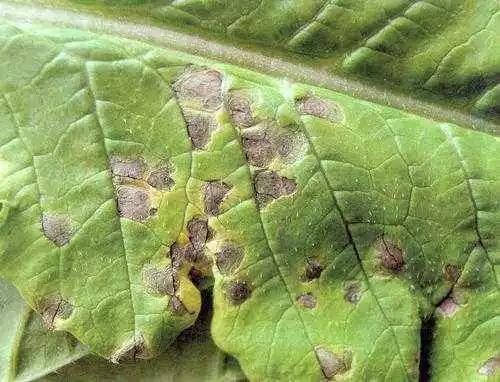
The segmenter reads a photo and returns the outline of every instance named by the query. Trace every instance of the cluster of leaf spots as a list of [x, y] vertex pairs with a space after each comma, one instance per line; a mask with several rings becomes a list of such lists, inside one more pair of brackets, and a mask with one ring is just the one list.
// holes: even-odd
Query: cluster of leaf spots
[[435, 380], [457, 379], [461, 372], [469, 379], [496, 373], [498, 354], [498, 320], [499, 292], [496, 272], [500, 223], [498, 137], [426, 119], [322, 89], [286, 81], [135, 42], [76, 31], [1, 24], [0, 107], [0, 199], [10, 207], [0, 230], [0, 273], [14, 283], [51, 328], [68, 330], [93, 351], [115, 361], [154, 357], [184, 329], [193, 324], [201, 307], [202, 277], [213, 276], [214, 313], [210, 330], [217, 346], [237, 358], [250, 380], [418, 380], [421, 324], [433, 314], [436, 321], [430, 373]]
[[118, 210], [121, 217], [134, 220], [141, 221], [153, 216], [157, 213], [157, 208], [151, 206], [150, 196], [147, 185], [161, 191], [167, 191], [171, 190], [175, 183], [171, 177], [172, 168], [168, 162], [163, 165], [146, 173], [146, 165], [142, 158], [137, 158], [131, 159], [116, 157], [112, 157], [110, 161], [110, 165], [116, 190]]

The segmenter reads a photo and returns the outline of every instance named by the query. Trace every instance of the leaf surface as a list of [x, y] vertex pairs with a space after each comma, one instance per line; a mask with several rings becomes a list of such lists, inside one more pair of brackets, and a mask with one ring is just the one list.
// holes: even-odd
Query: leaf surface
[[326, 379], [418, 380], [421, 323], [435, 314], [436, 326], [430, 369], [435, 380], [448, 380], [460, 364], [471, 378], [485, 380], [496, 372], [500, 333], [497, 321], [499, 302], [498, 279], [500, 212], [500, 138], [329, 91], [133, 41], [67, 29], [4, 23], [1, 30], [1, 174], [2, 224], [0, 231], [2, 274], [16, 285], [27, 300], [56, 329], [68, 330], [97, 353], [114, 360], [154, 356], [195, 320], [201, 305], [196, 279], [211, 272], [215, 278], [212, 334], [216, 345], [236, 357], [250, 380], [317, 380]]
[[241, 371], [236, 360], [221, 351], [213, 342], [210, 335], [210, 321], [212, 312], [210, 298], [210, 293], [206, 293], [206, 302], [195, 324], [181, 334], [165, 353], [154, 359], [128, 362], [118, 365], [113, 364], [94, 355], [90, 355], [73, 363], [42, 379], [43, 382], [74, 381], [142, 381], [146, 382], [153, 381], [162, 382], [175, 381], [188, 382], [201, 379], [208, 382], [245, 382], [246, 378]]
[[0, 285], [2, 328], [1, 356], [0, 381], [59, 381], [76, 380], [87, 381], [91, 380], [124, 381], [191, 381], [202, 374], [205, 381], [244, 381], [245, 379], [236, 361], [216, 347], [210, 337], [209, 326], [212, 312], [210, 304], [210, 293], [206, 293], [206, 304], [196, 323], [190, 328], [181, 334], [167, 351], [156, 359], [139, 362], [130, 362], [120, 365], [115, 365], [95, 355], [89, 354], [88, 349], [65, 332], [49, 332], [38, 314], [27, 306], [14, 288], [2, 280]]

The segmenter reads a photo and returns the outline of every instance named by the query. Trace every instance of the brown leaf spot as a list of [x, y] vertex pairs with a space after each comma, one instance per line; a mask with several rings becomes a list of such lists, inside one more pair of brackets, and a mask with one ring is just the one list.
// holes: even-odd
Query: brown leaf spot
[[135, 187], [125, 186], [120, 186], [117, 190], [118, 213], [121, 217], [133, 220], [140, 221], [147, 219], [150, 215], [150, 202], [148, 193], [141, 189]]
[[242, 303], [250, 297], [251, 291], [247, 283], [243, 281], [238, 280], [230, 283], [227, 289], [227, 294], [230, 302], [234, 305], [238, 305]]
[[360, 290], [359, 283], [357, 282], [348, 282], [350, 283], [346, 283], [344, 297], [346, 301], [352, 304], [357, 304], [359, 301], [361, 296], [360, 295]]
[[167, 191], [171, 190], [175, 183], [171, 176], [171, 170], [170, 166], [164, 166], [152, 171], [149, 175], [147, 179], [147, 183], [151, 186], [161, 191]]
[[219, 207], [230, 190], [232, 188], [224, 182], [214, 181], [211, 182], [206, 182], [203, 187], [204, 199], [205, 207], [205, 211], [208, 215], [217, 216], [219, 213]]
[[350, 362], [350, 358], [332, 352], [323, 347], [319, 346], [315, 348], [316, 357], [324, 375], [328, 379], [332, 379], [335, 375], [342, 374], [348, 371], [351, 367]]
[[144, 161], [140, 158], [133, 158], [135, 159], [128, 158], [124, 158], [116, 156], [112, 156], [110, 160], [110, 164], [113, 175], [117, 176], [130, 178], [135, 179], [141, 179], [143, 176], [146, 167]]
[[138, 359], [147, 359], [152, 357], [148, 350], [143, 335], [136, 336], [132, 341], [127, 343], [120, 349], [113, 354], [110, 359], [112, 363], [118, 363], [128, 361], [134, 361]]
[[250, 102], [247, 97], [242, 94], [238, 92], [233, 92], [229, 98], [227, 103], [227, 107], [233, 121], [238, 127], [242, 128], [246, 128], [251, 126], [255, 123], [252, 115]]
[[176, 277], [174, 269], [170, 266], [160, 269], [153, 267], [148, 267], [144, 269], [142, 274], [142, 278], [148, 289], [154, 293], [162, 295], [173, 295], [178, 287], [178, 281]]
[[240, 248], [233, 244], [225, 244], [219, 251], [216, 255], [216, 264], [218, 269], [221, 274], [229, 274], [235, 271], [239, 266], [243, 258], [243, 252]]
[[47, 300], [42, 304], [41, 310], [41, 316], [43, 324], [48, 330], [55, 330], [55, 321], [58, 319], [65, 319], [69, 318], [73, 311], [73, 306], [67, 301], [58, 296], [56, 297], [52, 297]]
[[295, 142], [296, 138], [292, 133], [288, 133], [286, 134], [282, 134], [277, 137], [276, 137], [275, 141], [276, 149], [277, 153], [282, 157], [286, 157], [290, 156], [293, 152], [295, 148]]
[[280, 176], [274, 171], [261, 171], [255, 177], [254, 184], [258, 202], [260, 207], [265, 206], [270, 200], [279, 198], [279, 197], [292, 194], [296, 188], [296, 184], [293, 180]]
[[444, 278], [448, 281], [452, 283], [456, 283], [458, 280], [461, 274], [460, 268], [458, 266], [451, 264], [446, 264], [443, 269]]
[[209, 141], [212, 131], [216, 129], [216, 124], [211, 116], [199, 114], [189, 114], [185, 116], [187, 127], [188, 134], [192, 143], [193, 147], [197, 149], [203, 149]]
[[188, 235], [191, 242], [195, 248], [203, 248], [205, 244], [210, 238], [211, 233], [206, 220], [199, 218], [194, 218], [189, 221], [187, 225]]
[[211, 237], [211, 233], [206, 220], [198, 218], [192, 218], [187, 224], [187, 228], [189, 241], [186, 245], [182, 246], [175, 242], [170, 248], [170, 256], [175, 267], [178, 267], [185, 262], [194, 263], [199, 261], [205, 257], [204, 250], [205, 244]]
[[445, 298], [437, 308], [437, 312], [443, 316], [446, 317], [450, 317], [454, 315], [458, 310], [459, 306], [456, 301], [452, 296]]
[[315, 279], [319, 278], [323, 270], [323, 267], [318, 261], [311, 259], [309, 261], [308, 259], [305, 269], [305, 277], [306, 281], [311, 281]]
[[500, 356], [496, 356], [489, 359], [478, 369], [478, 373], [483, 375], [490, 376], [494, 375], [500, 368]]
[[324, 100], [312, 95], [309, 95], [297, 101], [297, 108], [300, 113], [314, 116], [319, 118], [328, 119], [334, 122], [339, 122], [343, 120], [343, 114], [340, 106], [333, 102]]
[[71, 222], [69, 218], [65, 216], [57, 215], [52, 215], [44, 213], [43, 212], [41, 220], [42, 231], [46, 238], [53, 242], [56, 246], [61, 247], [69, 243], [74, 233], [74, 231], [71, 226]]
[[311, 309], [315, 307], [316, 307], [317, 302], [315, 297], [310, 293], [306, 293], [299, 296], [298, 295], [297, 301], [299, 305], [305, 308]]
[[253, 131], [251, 132], [246, 132], [243, 138], [242, 143], [246, 158], [249, 164], [259, 167], [264, 167], [269, 164], [275, 155], [276, 148], [268, 134], [264, 131]]
[[387, 269], [393, 272], [399, 272], [404, 270], [405, 261], [402, 250], [389, 240], [384, 237], [382, 237], [379, 247], [379, 259], [382, 266]]
[[181, 101], [194, 101], [200, 104], [201, 107], [211, 110], [216, 110], [222, 105], [222, 77], [221, 73], [215, 70], [204, 70], [194, 71], [183, 77], [175, 84], [174, 89]]

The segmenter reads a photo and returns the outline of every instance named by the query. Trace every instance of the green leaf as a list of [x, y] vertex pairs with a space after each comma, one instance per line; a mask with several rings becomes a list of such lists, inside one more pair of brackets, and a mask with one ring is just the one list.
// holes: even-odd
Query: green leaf
[[221, 352], [213, 343], [210, 337], [209, 326], [211, 316], [210, 293], [206, 293], [206, 305], [196, 323], [190, 328], [181, 334], [167, 351], [156, 359], [139, 362], [131, 362], [120, 365], [112, 364], [94, 355], [89, 355], [87, 349], [65, 332], [48, 332], [40, 317], [27, 306], [13, 287], [0, 280], [0, 313], [3, 335], [0, 344], [0, 381], [34, 381], [100, 380], [115, 381], [125, 380], [142, 381], [191, 381], [203, 374], [205, 381], [244, 381], [245, 379], [236, 361], [231, 357]]
[[[113, 360], [154, 357], [185, 328], [193, 324], [201, 307], [197, 279], [214, 273], [214, 315], [210, 329], [216, 345], [237, 358], [250, 380], [418, 380], [420, 355], [429, 352], [430, 373], [435, 381], [465, 377], [479, 381], [495, 377], [500, 342], [498, 268], [500, 253], [500, 137], [444, 122], [435, 121], [328, 90], [269, 76], [222, 63], [121, 38], [18, 22], [2, 24], [0, 68], [0, 137], [2, 220], [0, 231], [0, 273], [13, 282], [27, 300], [56, 329], [68, 330], [94, 351]], [[436, 321], [430, 350], [421, 348], [420, 331], [432, 315]]]
[[498, 122], [500, 107], [498, 96], [500, 57], [500, 50], [492, 48], [500, 44], [500, 2], [496, 0], [424, 0], [314, 0], [306, 1], [250, 0], [224, 1], [191, 0], [183, 1], [123, 1], [37, 0], [42, 4], [63, 6], [103, 13], [111, 17], [145, 20], [156, 23], [180, 27], [198, 34], [202, 33], [219, 39], [250, 44], [262, 51], [283, 55], [316, 68], [322, 68], [348, 78], [357, 78], [378, 86], [388, 87], [440, 103], [481, 115], [488, 115]]
[[68, 334], [63, 332], [50, 333], [44, 328], [40, 317], [27, 306], [14, 288], [0, 279], [0, 328], [2, 335], [0, 339], [0, 381], [27, 381], [36, 380], [45, 375], [52, 372], [69, 363], [74, 361], [87, 354], [87, 349]]
[[[209, 328], [211, 313], [210, 300], [206, 299], [207, 303], [195, 324], [180, 335], [164, 354], [155, 359], [127, 362], [120, 365], [113, 364], [96, 356], [91, 355], [65, 367], [42, 379], [43, 382], [72, 381], [142, 381], [146, 382], [155, 381], [161, 382], [172, 381], [188, 382], [201, 379], [208, 382], [242, 382], [247, 381], [236, 361], [216, 347], [211, 339]], [[210, 293], [205, 296], [210, 299]]]

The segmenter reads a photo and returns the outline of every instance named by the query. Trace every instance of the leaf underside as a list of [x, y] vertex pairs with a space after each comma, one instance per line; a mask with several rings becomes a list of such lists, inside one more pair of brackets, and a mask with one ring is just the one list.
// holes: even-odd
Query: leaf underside
[[430, 363], [433, 380], [484, 380], [495, 373], [500, 342], [498, 272], [500, 253], [500, 138], [447, 123], [441, 123], [323, 89], [295, 83], [141, 43], [74, 30], [2, 23], [0, 29], [0, 274], [12, 282], [50, 328], [68, 331], [93, 351], [114, 361], [153, 357], [195, 321], [201, 306], [198, 278], [214, 275], [214, 314], [210, 330], [217, 346], [236, 357], [250, 380], [320, 380], [326, 378], [357, 380], [418, 380], [421, 322], [432, 317], [436, 321]]

